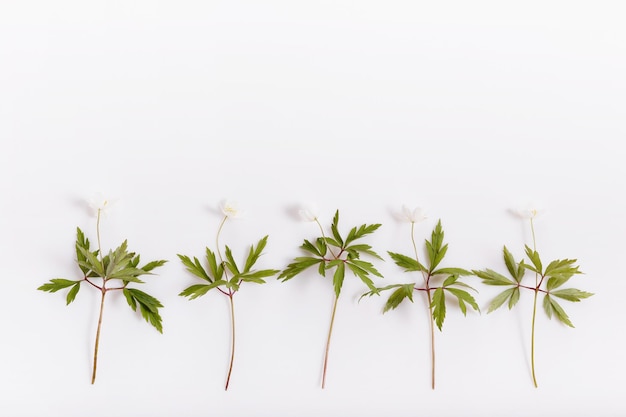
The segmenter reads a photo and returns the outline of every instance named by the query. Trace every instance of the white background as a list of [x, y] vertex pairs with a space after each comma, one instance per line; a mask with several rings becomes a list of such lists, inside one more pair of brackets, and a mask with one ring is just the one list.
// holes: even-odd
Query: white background
[[[15, 416], [529, 416], [613, 416], [626, 414], [623, 396], [626, 380], [623, 259], [626, 249], [624, 141], [626, 108], [626, 26], [620, 1], [193, 1], [5, 1], [0, 1], [0, 335], [0, 414]], [[388, 259], [387, 250], [410, 254], [409, 226], [392, 216], [403, 204], [423, 206], [430, 217], [416, 228], [420, 243], [440, 218], [450, 245], [446, 266], [504, 269], [500, 251], [505, 243], [518, 258], [530, 237], [528, 227], [508, 211], [535, 200], [546, 212], [537, 222], [538, 250], [545, 259], [576, 258], [585, 274], [571, 279], [571, 285], [596, 294], [582, 303], [562, 303], [577, 328], [569, 329], [539, 311], [537, 333], [538, 390], [532, 386], [529, 369], [531, 293], [525, 293], [516, 309], [484, 313], [497, 291], [472, 278], [483, 313], [464, 316], [451, 303], [442, 332], [437, 333], [437, 389], [430, 390], [428, 324], [423, 298], [383, 315], [384, 297], [356, 301], [365, 287], [351, 275], [346, 280], [337, 313], [326, 390], [319, 389], [323, 351], [332, 302], [332, 282], [311, 272], [283, 284], [271, 278], [265, 286], [245, 285], [236, 297], [238, 335], [237, 356], [230, 391], [224, 392], [230, 337], [227, 299], [216, 292], [191, 302], [176, 295], [194, 282], [175, 255], [201, 256], [206, 245], [213, 247], [220, 216], [216, 210], [222, 198], [237, 199], [247, 218], [227, 223], [222, 238], [241, 260], [249, 245], [269, 233], [269, 244], [258, 266], [281, 269], [301, 253], [297, 246], [318, 234], [314, 224], [301, 222], [294, 214], [302, 203], [317, 203], [325, 225], [340, 208], [340, 230], [364, 223], [384, 224], [368, 241], [387, 261], [377, 263], [386, 284], [411, 281]], [[64, 292], [50, 295], [34, 289], [53, 277], [80, 279], [72, 248], [77, 225], [95, 241], [95, 222], [83, 202], [98, 190], [119, 201], [103, 223], [103, 247], [116, 247], [123, 239], [146, 260], [169, 259], [142, 288], [163, 301], [164, 335], [158, 333], [129, 309], [120, 293], [107, 299], [96, 385], [89, 384], [99, 294], [84, 286], [73, 305], [65, 307]]]

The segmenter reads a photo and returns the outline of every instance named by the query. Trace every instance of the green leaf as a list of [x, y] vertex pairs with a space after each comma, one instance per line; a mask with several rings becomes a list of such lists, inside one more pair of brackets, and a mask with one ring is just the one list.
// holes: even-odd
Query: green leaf
[[[553, 298], [548, 295], [544, 296], [544, 308], [550, 319], [553, 313], [561, 322], [570, 327], [574, 327], [569, 318], [563, 309]], [[549, 307], [546, 306], [549, 305]]]
[[511, 276], [517, 281], [517, 276], [518, 272], [517, 265], [511, 252], [504, 245], [503, 251], [503, 255], [506, 266]]
[[433, 318], [436, 324], [441, 332], [443, 321], [444, 323], [446, 313], [445, 296], [444, 292], [442, 288], [437, 288], [433, 294], [431, 306], [433, 310], [432, 309]]
[[526, 267], [538, 273], [543, 275], [542, 263], [541, 262], [538, 252], [530, 248], [529, 246], [525, 245], [525, 248], [526, 254], [532, 263], [534, 267], [534, 269], [527, 266]]
[[445, 256], [449, 245], [443, 245], [444, 233], [441, 224], [441, 220], [439, 220], [436, 226], [431, 235], [431, 241], [426, 241], [426, 246], [430, 264], [430, 271], [433, 271]]
[[566, 283], [573, 275], [582, 273], [578, 270], [578, 266], [574, 266], [575, 260], [564, 259], [566, 260], [557, 260], [550, 263], [546, 269], [545, 275], [549, 277], [546, 286], [549, 291], [555, 288], [557, 288]]
[[343, 247], [344, 242], [343, 241], [338, 231], [339, 211], [337, 210], [333, 218], [333, 221], [331, 227], [331, 231], [333, 235], [335, 241], [336, 242], [332, 244], [339, 247]]
[[487, 313], [490, 313], [501, 307], [512, 295], [514, 291], [517, 287], [513, 288], [511, 288], [507, 289], [501, 293], [496, 296], [489, 305]]
[[244, 274], [250, 271], [251, 267], [256, 263], [267, 243], [268, 236], [267, 235], [258, 241], [257, 247], [251, 246], [247, 260], [244, 269]]
[[206, 281], [211, 282], [213, 281], [201, 265], [198, 259], [195, 256], [193, 262], [189, 257], [184, 255], [179, 254], [177, 255], [183, 264], [186, 268], [188, 272]]
[[402, 268], [407, 272], [416, 271], [427, 271], [425, 267], [416, 260], [410, 257], [401, 254], [387, 251], [388, 253], [397, 265]]
[[466, 276], [472, 275], [472, 272], [469, 271], [461, 268], [442, 268], [431, 272], [431, 276], [443, 274], [451, 275]]
[[49, 283], [45, 283], [36, 289], [39, 290], [52, 293], [71, 286], [81, 282], [82, 281], [75, 281], [64, 279], [58, 278], [54, 278], [56, 279], [51, 279]]
[[511, 280], [499, 273], [491, 269], [487, 269], [482, 271], [476, 270], [473, 271], [474, 275], [475, 275], [482, 279], [484, 284], [491, 285], [517, 285], [517, 283]]
[[514, 287], [513, 290], [511, 297], [510, 296], [508, 307], [510, 311], [515, 305], [516, 305], [519, 300], [520, 296], [520, 288], [518, 287]]
[[[294, 277], [303, 271], [314, 265], [321, 263], [320, 268], [325, 267], [324, 261], [322, 259], [310, 257], [299, 257], [295, 258], [294, 262], [288, 265], [286, 269], [281, 272], [277, 279], [281, 280], [284, 282]], [[324, 276], [323, 270], [320, 270], [320, 274]]]
[[[373, 282], [369, 277], [368, 274], [373, 270], [374, 275], [381, 276], [373, 267], [372, 265], [366, 262], [357, 260], [353, 260], [346, 262], [350, 270], [358, 277], [365, 283], [370, 290], [375, 290], [375, 286]], [[366, 264], [366, 266], [363, 265]]]
[[413, 284], [404, 284], [402, 285], [396, 285], [385, 287], [378, 290], [383, 290], [393, 288], [398, 288], [392, 292], [387, 301], [384, 307], [383, 314], [390, 310], [397, 308], [404, 299], [408, 298], [413, 303], [413, 294], [414, 288]]
[[338, 262], [336, 265], [336, 269], [333, 278], [333, 283], [336, 297], [339, 297], [345, 276], [345, 263], [342, 261], [332, 261], [328, 265]]
[[88, 250], [82, 247], [78, 246], [78, 249], [86, 260], [83, 262], [79, 261], [79, 265], [85, 267], [88, 271], [92, 271], [100, 277], [104, 277], [105, 273], [103, 268], [103, 264], [98, 260], [96, 255]]
[[150, 262], [142, 267], [141, 269], [145, 272], [149, 272], [158, 267], [160, 267], [164, 265], [164, 264], [168, 262], [165, 260], [159, 260], [151, 262]]
[[[301, 245], [301, 249], [302, 249], [311, 253], [318, 256], [323, 257], [325, 253], [325, 249], [322, 253], [319, 246], [319, 242], [324, 240], [318, 238], [317, 243], [318, 241], [318, 246], [313, 245], [310, 241], [306, 240], [303, 241], [305, 242]], [[322, 248], [326, 248], [326, 246], [324, 242]]]
[[210, 290], [218, 287], [222, 285], [227, 285], [227, 281], [219, 280], [209, 284], [199, 284], [193, 285], [187, 288], [180, 293], [179, 292], [179, 296], [189, 297], [189, 301], [199, 297], [204, 295]]
[[[163, 305], [155, 298], [139, 290], [131, 288], [124, 288], [123, 292], [129, 304], [135, 312], [138, 304], [142, 316], [145, 320], [156, 328], [161, 334], [163, 330], [162, 325], [162, 319], [158, 311]], [[129, 300], [129, 297], [133, 299], [132, 304]]]
[[226, 246], [225, 249], [225, 255], [227, 259], [227, 263], [226, 261], [225, 264], [231, 272], [234, 275], [238, 275], [241, 273], [240, 272], [233, 257], [232, 252], [228, 246]]
[[346, 251], [361, 253], [366, 254], [378, 259], [383, 260], [383, 258], [379, 256], [376, 252], [373, 251], [370, 245], [364, 244], [356, 244], [345, 248]]
[[[213, 279], [209, 278], [208, 281], [210, 282], [214, 280], [221, 280], [224, 272], [223, 265], [220, 263], [218, 266], [217, 259], [215, 253], [207, 247], [205, 248], [206, 258], [208, 263], [210, 275]], [[200, 263], [196, 259], [196, 265], [201, 269]]]
[[366, 235], [375, 232], [382, 224], [374, 224], [368, 225], [364, 224], [357, 229], [356, 227], [352, 228], [347, 237], [345, 241], [345, 245], [346, 247], [353, 241], [357, 239], [361, 238]]
[[467, 311], [465, 303], [471, 304], [470, 305], [475, 311], [480, 311], [479, 307], [472, 295], [467, 292], [466, 291], [454, 288], [445, 288], [445, 290], [457, 297], [459, 303], [459, 307], [465, 316]]
[[72, 302], [73, 302], [76, 296], [80, 289], [80, 282], [77, 282], [70, 290], [67, 295], [66, 298], [66, 305], [68, 305]]
[[564, 289], [550, 292], [551, 295], [570, 301], [574, 302], [578, 302], [595, 294], [591, 293], [572, 288], [567, 288], [569, 289]]

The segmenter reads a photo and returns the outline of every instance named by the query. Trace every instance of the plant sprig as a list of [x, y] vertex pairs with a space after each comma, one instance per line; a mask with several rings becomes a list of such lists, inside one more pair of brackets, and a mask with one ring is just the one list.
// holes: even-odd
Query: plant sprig
[[145, 282], [138, 278], [143, 275], [152, 275], [152, 270], [163, 265], [168, 261], [162, 260], [153, 261], [139, 267], [140, 255], [129, 251], [126, 239], [120, 246], [103, 256], [100, 244], [100, 220], [102, 208], [97, 208], [97, 222], [98, 248], [92, 251], [90, 242], [81, 229], [77, 227], [77, 236], [75, 246], [77, 264], [83, 275], [83, 279], [75, 280], [70, 280], [62, 278], [55, 278], [37, 288], [42, 291], [53, 293], [69, 287], [66, 297], [66, 306], [74, 301], [83, 282], [100, 291], [101, 295], [99, 314], [95, 342], [91, 383], [95, 383], [97, 367], [98, 353], [103, 316], [105, 297], [109, 291], [122, 291], [131, 309], [135, 311], [139, 308], [142, 317], [158, 331], [163, 333], [162, 318], [158, 309], [163, 307], [162, 303], [152, 296], [138, 289], [129, 287], [129, 284], [141, 284]]
[[248, 283], [265, 284], [265, 278], [275, 275], [281, 271], [273, 269], [265, 269], [257, 270], [253, 268], [265, 249], [268, 239], [267, 235], [258, 241], [256, 248], [253, 244], [250, 248], [243, 267], [236, 262], [229, 246], [225, 246], [225, 259], [221, 254], [219, 241], [220, 233], [227, 219], [237, 216], [237, 210], [233, 202], [227, 202], [221, 206], [224, 215], [216, 236], [217, 254], [207, 247], [205, 249], [205, 267], [198, 258], [179, 254], [177, 255], [189, 273], [202, 280], [203, 284], [194, 284], [183, 290], [179, 295], [192, 300], [205, 295], [211, 290], [216, 289], [229, 299], [230, 308], [231, 336], [231, 354], [228, 372], [224, 390], [228, 390], [234, 363], [235, 351], [235, 323], [234, 296], [240, 289], [241, 285], [246, 282]]
[[[536, 249], [536, 243], [534, 225], [534, 219], [537, 215], [537, 210], [531, 210], [525, 218], [529, 218], [533, 241], [533, 249], [525, 244], [525, 252], [526, 258], [516, 262], [511, 252], [504, 245], [503, 250], [503, 259], [510, 278], [492, 269], [474, 270], [473, 273], [481, 279], [483, 283], [487, 285], [509, 287], [494, 298], [489, 305], [487, 313], [491, 313], [506, 304], [510, 310], [517, 304], [520, 298], [521, 288], [534, 292], [531, 332], [531, 370], [534, 387], [538, 387], [535, 368], [535, 330], [537, 307], [539, 293], [543, 293], [543, 309], [550, 320], [554, 316], [562, 323], [570, 327], [574, 327], [568, 315], [555, 298], [561, 299], [572, 302], [578, 302], [594, 294], [573, 288], [560, 288], [574, 276], [582, 273], [577, 264], [577, 259], [562, 259], [552, 260], [545, 268], [540, 256]], [[534, 285], [523, 284], [527, 270], [534, 273]]]
[[382, 278], [382, 274], [371, 263], [360, 258], [363, 254], [381, 260], [383, 259], [374, 251], [370, 245], [355, 242], [375, 232], [382, 224], [366, 224], [351, 228], [345, 238], [339, 233], [339, 210], [336, 210], [331, 226], [331, 236], [326, 236], [317, 216], [310, 216], [309, 220], [315, 221], [321, 232], [321, 236], [312, 241], [306, 239], [300, 247], [303, 251], [308, 252], [308, 256], [297, 257], [279, 274], [278, 279], [284, 282], [289, 280], [312, 267], [316, 266], [319, 274], [324, 277], [332, 270], [334, 294], [335, 294], [325, 351], [321, 387], [325, 388], [329, 352], [331, 339], [337, 306], [347, 271], [357, 277], [372, 291], [377, 290], [370, 276], [376, 276]]
[[394, 284], [379, 288], [372, 289], [360, 297], [378, 295], [383, 291], [393, 290], [386, 301], [383, 312], [395, 309], [406, 299], [412, 302], [414, 291], [426, 293], [430, 321], [431, 361], [431, 387], [435, 389], [435, 352], [434, 325], [441, 331], [447, 312], [446, 300], [448, 295], [455, 297], [462, 312], [466, 316], [468, 306], [474, 310], [481, 311], [475, 299], [467, 290], [477, 291], [459, 279], [463, 276], [469, 276], [473, 273], [463, 268], [451, 267], [438, 268], [448, 251], [448, 243], [444, 244], [444, 233], [440, 219], [432, 232], [430, 240], [424, 240], [428, 259], [427, 265], [422, 264], [419, 260], [414, 234], [416, 220], [409, 218], [411, 222], [411, 238], [414, 250], [413, 256], [392, 252], [387, 252], [395, 263], [406, 272], [419, 272], [422, 276], [422, 283]]

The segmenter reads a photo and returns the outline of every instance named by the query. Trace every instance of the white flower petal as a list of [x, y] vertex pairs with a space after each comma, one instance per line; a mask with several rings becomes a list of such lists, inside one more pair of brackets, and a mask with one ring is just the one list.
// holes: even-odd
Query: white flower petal
[[239, 208], [239, 204], [235, 201], [229, 200], [223, 200], [220, 204], [220, 209], [223, 214], [227, 217], [233, 219], [242, 217], [243, 213]]
[[319, 216], [319, 213], [317, 207], [313, 206], [306, 206], [299, 210], [299, 214], [302, 220], [310, 222], [313, 222], [317, 220]]
[[537, 217], [545, 212], [545, 210], [538, 208], [537, 207], [537, 206], [533, 204], [529, 204], [524, 208], [516, 210], [514, 212], [517, 216], [523, 219], [527, 219], [527, 220], [536, 218]]
[[99, 212], [102, 215], [106, 215], [107, 213], [115, 203], [115, 200], [112, 200], [105, 197], [103, 193], [99, 192], [91, 197], [88, 201], [88, 203], [93, 215], [97, 216]]
[[405, 220], [411, 223], [417, 223], [423, 221], [427, 218], [422, 208], [421, 207], [417, 207], [412, 210], [405, 205], [403, 205], [402, 210], [403, 216]]

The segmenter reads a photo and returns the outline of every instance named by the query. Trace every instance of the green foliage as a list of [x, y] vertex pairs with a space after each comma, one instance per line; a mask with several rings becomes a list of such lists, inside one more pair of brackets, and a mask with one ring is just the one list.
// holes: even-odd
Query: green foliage
[[[558, 289], [576, 274], [580, 274], [579, 268], [576, 264], [576, 259], [553, 260], [544, 269], [540, 254], [536, 251], [525, 245], [525, 252], [528, 262], [523, 259], [518, 263], [505, 245], [503, 249], [503, 257], [508, 273], [512, 279], [490, 269], [472, 271], [475, 275], [482, 279], [483, 284], [510, 287], [496, 296], [491, 302], [488, 308], [488, 313], [496, 310], [507, 302], [509, 309], [513, 308], [519, 300], [521, 287], [544, 294], [543, 306], [548, 318], [556, 317], [560, 321], [568, 326], [573, 327], [569, 318], [561, 306], [553, 298], [557, 297], [568, 301], [577, 302], [594, 294], [573, 288]], [[534, 271], [535, 282], [531, 285], [522, 285], [526, 270]]]
[[[75, 247], [76, 251], [76, 262], [84, 277], [80, 280], [70, 280], [58, 278], [52, 279], [47, 283], [39, 287], [38, 290], [49, 292], [56, 292], [64, 288], [71, 287], [66, 297], [66, 305], [74, 301], [80, 289], [81, 283], [87, 283], [103, 292], [115, 290], [123, 290], [128, 301], [128, 292], [141, 294], [137, 297], [142, 300], [148, 300], [146, 305], [140, 303], [141, 313], [146, 320], [162, 333], [161, 319], [158, 313], [158, 308], [162, 307], [160, 302], [147, 294], [138, 290], [127, 288], [130, 283], [144, 283], [138, 277], [144, 275], [152, 275], [152, 270], [165, 264], [164, 260], [152, 261], [143, 266], [139, 267], [140, 255], [128, 250], [127, 240], [123, 242], [119, 247], [100, 258], [100, 250], [90, 250], [90, 243], [80, 228], [77, 228], [77, 235]], [[111, 280], [119, 280], [120, 284], [116, 287], [106, 287]]]
[[[477, 303], [474, 298], [465, 288], [475, 290], [458, 279], [462, 276], [470, 276], [472, 272], [462, 268], [448, 267], [436, 269], [445, 257], [448, 249], [448, 244], [444, 244], [444, 233], [440, 220], [431, 234], [431, 239], [424, 242], [428, 256], [428, 267], [421, 264], [417, 258], [393, 252], [388, 252], [393, 261], [406, 272], [420, 272], [424, 287], [417, 284], [400, 284], [372, 289], [362, 296], [371, 296], [387, 290], [394, 289], [384, 306], [383, 313], [396, 308], [406, 299], [413, 301], [412, 295], [413, 291], [426, 291], [430, 300], [429, 308], [432, 312], [432, 318], [441, 331], [446, 315], [446, 295], [456, 298], [460, 309], [465, 316], [467, 312], [467, 304], [476, 311], [480, 311]], [[438, 286], [435, 281], [440, 281], [444, 280]]]
[[183, 264], [190, 273], [207, 283], [193, 285], [180, 292], [180, 296], [187, 297], [191, 300], [202, 296], [212, 289], [216, 288], [226, 294], [231, 294], [239, 290], [241, 283], [246, 282], [261, 284], [265, 283], [264, 278], [272, 276], [280, 272], [279, 270], [270, 269], [256, 270], [252, 269], [262, 254], [267, 243], [268, 235], [258, 241], [256, 246], [252, 245], [249, 250], [243, 268], [237, 265], [231, 250], [228, 246], [225, 246], [225, 260], [218, 262], [218, 258], [215, 253], [207, 247], [205, 253], [206, 269], [202, 264], [198, 258], [194, 257], [193, 260], [188, 256], [179, 254], [177, 255]]
[[333, 270], [333, 284], [335, 295], [339, 297], [345, 277], [346, 269], [357, 277], [372, 291], [377, 291], [371, 277], [374, 276], [383, 277], [372, 263], [362, 260], [361, 255], [366, 255], [379, 259], [383, 259], [367, 244], [353, 242], [373, 233], [381, 226], [380, 224], [362, 225], [358, 227], [352, 227], [344, 239], [339, 230], [339, 211], [337, 210], [334, 215], [331, 227], [332, 237], [320, 236], [313, 241], [305, 240], [300, 248], [313, 256], [296, 257], [277, 277], [283, 282], [288, 281], [311, 267], [317, 265], [319, 275], [326, 276], [326, 271]]

